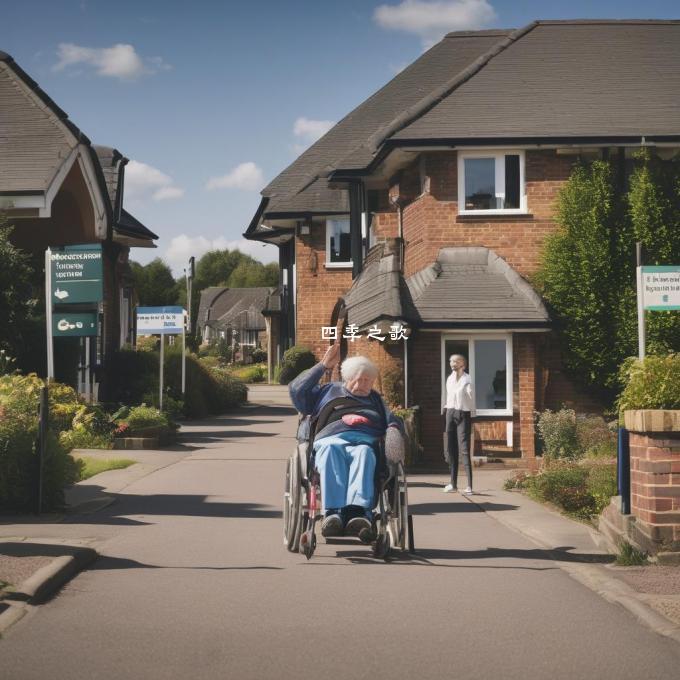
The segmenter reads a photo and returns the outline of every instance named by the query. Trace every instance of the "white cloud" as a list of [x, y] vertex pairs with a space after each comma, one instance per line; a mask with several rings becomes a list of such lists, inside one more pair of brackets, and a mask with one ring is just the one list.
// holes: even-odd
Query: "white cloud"
[[430, 46], [443, 37], [447, 32], [461, 30], [473, 30], [487, 26], [497, 18], [495, 10], [487, 0], [403, 0], [399, 5], [381, 5], [374, 11], [374, 19], [380, 27], [391, 30], [397, 30], [414, 33], [421, 38], [425, 46]]
[[171, 268], [175, 276], [180, 276], [190, 257], [194, 256], [197, 260], [208, 251], [225, 249], [238, 250], [264, 263], [278, 262], [278, 247], [271, 245], [264, 245], [258, 242], [243, 239], [229, 240], [223, 237], [211, 239], [201, 235], [192, 237], [182, 234], [172, 238], [169, 245], [164, 253], [163, 258]]
[[295, 120], [293, 128], [293, 134], [300, 142], [293, 144], [292, 148], [295, 153], [300, 154], [304, 152], [308, 147], [320, 138], [331, 128], [335, 125], [335, 121], [309, 119], [305, 117], [300, 117]]
[[132, 159], [126, 166], [125, 173], [124, 196], [132, 200], [144, 200], [151, 198], [156, 201], [160, 201], [179, 198], [184, 195], [184, 190], [174, 185], [172, 178], [154, 167]]
[[59, 60], [53, 67], [53, 71], [61, 71], [69, 67], [79, 64], [89, 65], [95, 69], [96, 74], [100, 76], [116, 78], [120, 80], [134, 80], [144, 75], [148, 75], [171, 68], [161, 57], [154, 57], [144, 60], [137, 53], [131, 44], [118, 44], [105, 48], [93, 48], [76, 45], [72, 43], [62, 43], [58, 45], [57, 55]]
[[249, 191], [256, 191], [262, 188], [265, 183], [262, 170], [253, 162], [246, 162], [240, 164], [228, 173], [222, 176], [210, 178], [206, 185], [206, 189], [211, 190], [228, 188], [229, 189], [237, 189]]

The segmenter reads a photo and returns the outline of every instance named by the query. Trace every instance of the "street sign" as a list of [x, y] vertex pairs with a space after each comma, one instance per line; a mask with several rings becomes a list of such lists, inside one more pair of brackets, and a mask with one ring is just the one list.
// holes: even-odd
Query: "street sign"
[[137, 335], [143, 335], [166, 334], [171, 335], [182, 334], [184, 330], [184, 326], [185, 310], [179, 306], [167, 306], [163, 307], [137, 307]]
[[98, 315], [96, 311], [83, 313], [64, 313], [54, 312], [52, 320], [52, 333], [53, 337], [80, 337], [97, 336], [98, 326]]
[[53, 304], [97, 303], [103, 300], [103, 273], [101, 244], [83, 244], [85, 245], [66, 246], [60, 249], [51, 251], [51, 300]]
[[641, 266], [642, 286], [642, 295], [644, 303], [644, 309], [656, 311], [680, 310], [680, 266]]

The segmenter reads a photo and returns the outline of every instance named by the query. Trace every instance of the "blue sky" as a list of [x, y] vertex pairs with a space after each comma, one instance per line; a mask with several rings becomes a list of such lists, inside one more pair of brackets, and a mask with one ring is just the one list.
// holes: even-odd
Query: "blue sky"
[[680, 18], [680, 5], [669, 0], [580, 2], [551, 2], [496, 0], [350, 0], [219, 2], [60, 0], [3, 2], [0, 29], [0, 49], [9, 53], [95, 143], [114, 146], [131, 160], [127, 170], [125, 207], [160, 236], [157, 250], [133, 250], [133, 258], [143, 263], [160, 254], [179, 274], [188, 255], [200, 255], [211, 247], [238, 247], [265, 262], [277, 259], [276, 249], [242, 241], [241, 236], [259, 203], [259, 190], [328, 127], [374, 92], [448, 30], [519, 27], [537, 18]]

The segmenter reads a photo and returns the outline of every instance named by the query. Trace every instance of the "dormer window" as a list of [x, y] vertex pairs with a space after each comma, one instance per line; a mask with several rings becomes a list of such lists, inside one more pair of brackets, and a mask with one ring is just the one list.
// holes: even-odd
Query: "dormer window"
[[524, 151], [476, 151], [472, 152], [458, 152], [458, 182], [459, 214], [470, 215], [526, 213], [525, 174]]
[[351, 250], [350, 222], [348, 218], [346, 219], [328, 219], [326, 222], [326, 253], [327, 251], [326, 264], [327, 267], [347, 267], [352, 265]]

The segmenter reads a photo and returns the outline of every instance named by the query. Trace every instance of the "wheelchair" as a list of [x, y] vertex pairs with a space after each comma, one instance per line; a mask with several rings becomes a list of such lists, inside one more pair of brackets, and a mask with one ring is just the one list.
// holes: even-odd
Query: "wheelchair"
[[[314, 553], [317, 543], [316, 526], [322, 519], [320, 477], [315, 467], [313, 445], [315, 434], [342, 415], [356, 408], [356, 402], [345, 397], [331, 400], [314, 419], [310, 416], [301, 416], [298, 427], [296, 449], [287, 461], [285, 480], [283, 512], [284, 530], [283, 543], [290, 552], [300, 552], [310, 559]], [[403, 462], [390, 462], [385, 455], [384, 437], [376, 447], [376, 467], [374, 479], [376, 505], [374, 515], [374, 533], [376, 537], [372, 544], [373, 555], [377, 558], [387, 560], [393, 550], [414, 552], [413, 526], [408, 507], [408, 488]]]

